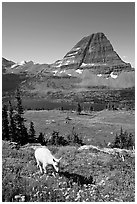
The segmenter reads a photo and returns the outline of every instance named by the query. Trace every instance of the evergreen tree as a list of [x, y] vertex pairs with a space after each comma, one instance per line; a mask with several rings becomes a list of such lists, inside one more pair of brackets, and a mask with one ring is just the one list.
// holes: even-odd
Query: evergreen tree
[[78, 103], [77, 108], [77, 112], [80, 116], [80, 114], [82, 110], [80, 104]]
[[35, 133], [34, 124], [31, 120], [30, 125], [30, 127], [28, 137], [29, 135], [28, 140], [30, 142], [35, 142]]
[[93, 106], [91, 104], [90, 109], [91, 113], [93, 110]]
[[121, 141], [120, 149], [121, 148], [126, 148], [127, 147], [127, 143], [128, 135], [127, 131], [123, 132], [122, 126], [121, 128], [121, 132], [119, 136]]
[[111, 102], [109, 100], [108, 106], [108, 110], [111, 110]]
[[23, 115], [24, 113], [23, 107], [22, 106], [22, 102], [19, 89], [17, 89], [16, 96], [15, 98], [17, 99], [17, 109], [18, 115]]
[[56, 145], [58, 145], [59, 141], [59, 132], [57, 131], [53, 131], [52, 135], [52, 139], [51, 144]]
[[134, 143], [133, 136], [131, 132], [128, 137], [127, 144], [127, 149], [131, 149], [130, 148], [132, 149], [135, 144]]
[[9, 125], [8, 116], [7, 107], [8, 106], [4, 105], [2, 111], [2, 139], [5, 140], [9, 140]]
[[14, 113], [12, 105], [10, 101], [9, 102], [9, 121], [10, 119], [9, 124], [9, 133], [11, 141], [18, 142], [18, 138], [16, 124], [16, 114]]
[[23, 117], [24, 111], [23, 112], [22, 101], [20, 96], [20, 92], [17, 88], [16, 100], [17, 98], [17, 113], [16, 117], [17, 123], [17, 132], [19, 139], [19, 141], [18, 142], [22, 145], [26, 144], [28, 141], [28, 136], [27, 129], [24, 124], [25, 120]]
[[26, 129], [25, 125], [23, 125], [21, 131], [20, 144], [23, 145], [27, 144], [28, 142], [28, 136], [27, 127]]
[[122, 139], [123, 139], [123, 147], [121, 148], [127, 148], [128, 141], [128, 137], [129, 137], [127, 130], [126, 132], [125, 130], [124, 135], [123, 137], [121, 140], [122, 142]]
[[46, 145], [46, 144], [45, 140], [44, 135], [41, 131], [38, 138], [38, 142], [42, 145]]
[[84, 145], [84, 144], [81, 138], [80, 139], [77, 132], [76, 134], [75, 127], [74, 128], [73, 126], [72, 131], [67, 137], [68, 141], [69, 144], [74, 145]]
[[114, 143], [114, 147], [116, 148], [120, 148], [121, 146], [121, 141], [120, 136], [116, 134], [115, 140]]
[[132, 149], [134, 145], [134, 142], [132, 133], [128, 134], [128, 132], [127, 131], [123, 132], [123, 130], [121, 126], [121, 130], [119, 135], [116, 134], [115, 140], [113, 146], [111, 147], [115, 148], [119, 148], [124, 149], [124, 148], [129, 149], [131, 148]]
[[123, 135], [123, 131], [122, 126], [120, 130], [120, 135]]

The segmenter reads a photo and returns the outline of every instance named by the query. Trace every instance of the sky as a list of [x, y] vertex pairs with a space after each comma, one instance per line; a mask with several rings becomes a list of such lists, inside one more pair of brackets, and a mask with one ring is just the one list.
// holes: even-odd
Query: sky
[[114, 49], [123, 60], [130, 63], [134, 68], [135, 64], [135, 2], [2, 2], [2, 56], [7, 59], [15, 62], [19, 62], [24, 60], [29, 61], [33, 61], [39, 63], [53, 63], [57, 60], [61, 59], [65, 56], [67, 52], [71, 50], [83, 37], [91, 35], [92, 33], [103, 32], [110, 41]]

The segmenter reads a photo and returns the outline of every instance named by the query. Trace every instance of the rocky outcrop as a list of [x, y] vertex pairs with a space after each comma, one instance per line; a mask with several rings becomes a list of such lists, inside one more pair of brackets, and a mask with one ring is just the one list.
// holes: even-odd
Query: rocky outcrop
[[85, 37], [81, 40], [66, 54], [62, 60], [59, 60], [53, 64], [53, 67], [64, 69], [75, 69], [79, 68], [82, 69], [89, 69], [96, 73], [108, 74], [112, 72], [121, 72], [122, 70], [127, 71], [131, 71], [132, 69], [130, 63], [125, 63], [114, 50], [110, 42], [107, 38], [103, 33], [96, 33], [86, 37]]
[[15, 64], [15, 63], [4, 58], [2, 58], [2, 72], [5, 73], [7, 68], [10, 68], [11, 66]]
[[135, 157], [135, 152], [134, 148], [133, 150], [122, 149], [118, 148], [100, 148], [96, 146], [90, 145], [85, 145], [81, 146], [78, 150], [78, 152], [80, 152], [84, 150], [91, 150], [95, 152], [103, 152], [103, 153], [115, 156], [119, 156], [124, 162], [125, 158], [123, 158], [127, 156], [130, 157]]

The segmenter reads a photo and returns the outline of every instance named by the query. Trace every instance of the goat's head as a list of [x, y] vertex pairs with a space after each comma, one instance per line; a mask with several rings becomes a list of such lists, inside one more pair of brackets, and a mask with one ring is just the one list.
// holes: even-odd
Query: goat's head
[[61, 158], [59, 159], [54, 159], [53, 157], [53, 164], [55, 165], [53, 165], [57, 173], [58, 171], [59, 173], [60, 163]]

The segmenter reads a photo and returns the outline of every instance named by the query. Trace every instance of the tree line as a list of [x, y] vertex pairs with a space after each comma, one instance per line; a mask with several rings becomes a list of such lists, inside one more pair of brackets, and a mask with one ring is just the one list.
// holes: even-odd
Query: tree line
[[[15, 142], [19, 145], [24, 145], [28, 143], [33, 143], [37, 142], [42, 144], [43, 145], [69, 145], [71, 144], [84, 145], [84, 143], [81, 138], [80, 139], [78, 135], [75, 131], [73, 126], [72, 131], [72, 133], [65, 138], [64, 137], [59, 135], [59, 132], [53, 131], [53, 132], [50, 139], [45, 139], [44, 134], [40, 132], [39, 136], [37, 138], [35, 134], [34, 124], [31, 120], [29, 129], [25, 126], [25, 122], [26, 122], [25, 118], [23, 117], [24, 113], [22, 102], [19, 89], [17, 89], [15, 99], [16, 97], [17, 103], [17, 104], [14, 110], [13, 107], [11, 103], [11, 101], [9, 101], [9, 105], [3, 105], [2, 110], [2, 140], [6, 140], [8, 141]], [[133, 147], [134, 145], [133, 133], [128, 134], [126, 130], [124, 133], [122, 127], [121, 130], [120, 135], [116, 134], [115, 139], [112, 145], [112, 148], [116, 147], [117, 148], [124, 148], [128, 149]], [[80, 114], [82, 110], [81, 106], [78, 102], [77, 107], [77, 114]]]
[[16, 107], [14, 110], [11, 102], [12, 101], [9, 101], [9, 105], [5, 105], [5, 103], [2, 108], [2, 140], [13, 141], [11, 142], [16, 142], [20, 145], [24, 145], [30, 142], [35, 142], [36, 138], [35, 135], [35, 131], [33, 122], [30, 122], [30, 126], [29, 131], [25, 125], [25, 119], [23, 116], [24, 112], [22, 104], [22, 100], [21, 98], [19, 89], [17, 89], [15, 99], [16, 97], [17, 103]]
[[[53, 132], [50, 139], [46, 139], [45, 141], [44, 133], [40, 132], [38, 137], [36, 137], [35, 133], [34, 124], [31, 120], [29, 130], [26, 128], [25, 123], [26, 121], [24, 117], [23, 118], [24, 112], [22, 104], [22, 100], [21, 98], [19, 89], [17, 89], [16, 95], [15, 97], [17, 101], [17, 104], [14, 110], [10, 100], [8, 106], [4, 104], [2, 110], [2, 140], [11, 141], [11, 142], [15, 142], [19, 145], [24, 145], [28, 143], [39, 143], [43, 145], [66, 145], [73, 144], [82, 145], [84, 144], [82, 140], [75, 131], [73, 126], [71, 134], [66, 138], [63, 138], [65, 137], [59, 135], [59, 132], [55, 131], [53, 131]], [[78, 108], [77, 111], [79, 115], [81, 111], [81, 109], [80, 104], [78, 104]]]

